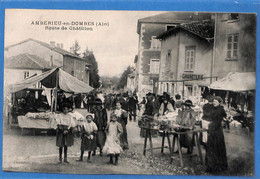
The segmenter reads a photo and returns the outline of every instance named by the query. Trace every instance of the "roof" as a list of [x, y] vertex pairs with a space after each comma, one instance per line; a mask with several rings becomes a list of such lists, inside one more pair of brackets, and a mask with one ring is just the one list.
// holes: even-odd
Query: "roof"
[[157, 36], [158, 39], [165, 39], [176, 32], [177, 30], [181, 29], [187, 31], [196, 35], [204, 39], [209, 40], [213, 40], [214, 38], [214, 25], [210, 24], [212, 23], [204, 22], [193, 22], [191, 23], [184, 23], [180, 25], [175, 28], [169, 30]]
[[165, 13], [164, 13], [157, 15], [144, 18], [138, 20], [137, 32], [139, 35], [140, 29], [140, 24], [143, 23], [156, 23], [171, 24], [175, 24], [186, 23], [192, 21], [199, 21], [204, 20], [211, 19], [211, 13], [207, 13], [189, 12], [167, 12]]
[[24, 43], [28, 41], [33, 41], [45, 47], [57, 52], [57, 53], [61, 53], [60, 54], [69, 56], [80, 59], [80, 60], [84, 60], [85, 61], [84, 59], [68, 51], [58, 47], [54, 47], [51, 45], [47, 43], [37, 40], [30, 38], [28, 39], [27, 39], [18, 43], [11, 45], [5, 48], [6, 49], [8, 50], [8, 48]]
[[256, 73], [254, 72], [229, 72], [227, 76], [212, 83], [209, 87], [211, 89], [221, 90], [234, 91], [238, 92], [241, 91], [255, 90], [256, 88]]
[[4, 60], [4, 68], [19, 69], [35, 69], [39, 70], [50, 69], [55, 68], [50, 66], [49, 66], [48, 62], [47, 62], [43, 59], [35, 55], [31, 55], [26, 53], [15, 56], [9, 57]]

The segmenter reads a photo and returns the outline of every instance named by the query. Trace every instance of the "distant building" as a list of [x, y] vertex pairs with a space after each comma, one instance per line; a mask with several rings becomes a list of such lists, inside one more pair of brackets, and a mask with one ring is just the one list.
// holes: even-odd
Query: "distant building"
[[5, 57], [7, 57], [5, 60], [8, 60], [8, 57], [20, 55], [21, 54], [26, 53], [31, 55], [35, 55], [39, 57], [45, 61], [45, 62], [58, 67], [62, 67], [62, 69], [78, 79], [86, 83], [87, 84], [89, 84], [89, 64], [82, 58], [73, 54], [73, 53], [67, 51], [63, 49], [63, 44], [59, 44], [59, 43], [55, 45], [55, 42], [53, 41], [49, 44], [33, 39], [28, 39], [19, 43], [9, 46], [5, 48]]
[[139, 96], [139, 98], [143, 97], [146, 93], [150, 92], [157, 93], [158, 88], [157, 83], [159, 79], [160, 62], [161, 52], [161, 43], [159, 39], [156, 39], [156, 36], [162, 33], [183, 23], [194, 21], [209, 19], [211, 18], [211, 14], [207, 13], [195, 13], [173, 12], [168, 12], [161, 14], [141, 19], [138, 20], [137, 31], [139, 35], [139, 39], [138, 58], [136, 59], [135, 86]]
[[[23, 80], [42, 73], [53, 68], [55, 68], [55, 66], [50, 66], [46, 61], [39, 57], [35, 55], [32, 55], [25, 53], [11, 57], [7, 57], [4, 62], [4, 86], [5, 86], [19, 82]], [[40, 87], [38, 83], [33, 87]]]
[[169, 94], [173, 96], [176, 94], [180, 94], [188, 97], [192, 96], [199, 99], [202, 90], [210, 84], [210, 79], [212, 72], [212, 61], [214, 38], [214, 24], [210, 21], [206, 22], [199, 22], [185, 23], [178, 26], [168, 31], [161, 34], [157, 38], [161, 39], [162, 44], [161, 47], [161, 58], [159, 79], [158, 88], [159, 93], [167, 92]]

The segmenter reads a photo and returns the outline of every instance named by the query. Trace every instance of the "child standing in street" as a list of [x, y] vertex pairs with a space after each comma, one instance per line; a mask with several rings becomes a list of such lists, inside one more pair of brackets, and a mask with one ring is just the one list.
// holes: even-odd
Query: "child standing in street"
[[84, 151], [88, 151], [88, 157], [87, 161], [90, 162], [91, 162], [90, 158], [91, 154], [91, 151], [95, 151], [97, 147], [96, 140], [97, 127], [95, 123], [93, 122], [94, 116], [93, 114], [87, 114], [86, 118], [87, 120], [88, 121], [84, 121], [82, 125], [80, 130], [82, 134], [81, 139], [82, 137], [81, 146], [81, 152], [80, 159], [76, 161], [82, 162], [83, 160]]
[[72, 134], [73, 128], [73, 121], [71, 116], [69, 113], [69, 107], [67, 103], [63, 103], [62, 106], [62, 113], [55, 115], [56, 120], [57, 124], [57, 129], [56, 144], [59, 148], [59, 163], [62, 163], [62, 152], [64, 147], [64, 161], [65, 163], [69, 163], [67, 159], [67, 147], [72, 146], [74, 143], [73, 132]]
[[[120, 123], [118, 122], [117, 121], [117, 117], [114, 112], [111, 115], [110, 121], [106, 129], [107, 135], [107, 137], [104, 148], [103, 149], [105, 153], [107, 153], [110, 157], [110, 161], [107, 163], [117, 165], [118, 163], [118, 159], [120, 152], [121, 154], [122, 149], [120, 145], [120, 136], [123, 132], [123, 129]], [[115, 157], [115, 162], [113, 162], [113, 157]]]

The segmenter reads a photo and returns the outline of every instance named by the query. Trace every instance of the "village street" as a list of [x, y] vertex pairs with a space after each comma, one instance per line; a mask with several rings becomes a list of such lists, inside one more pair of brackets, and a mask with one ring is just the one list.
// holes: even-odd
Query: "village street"
[[[206, 175], [204, 167], [199, 163], [199, 159], [196, 155], [191, 159], [184, 157], [184, 168], [180, 167], [179, 160], [174, 160], [170, 165], [169, 152], [168, 148], [164, 150], [164, 155], [160, 154], [160, 150], [155, 150], [152, 158], [148, 150], [146, 157], [142, 156], [143, 145], [144, 139], [140, 137], [140, 130], [138, 127], [137, 122], [128, 122], [128, 137], [130, 149], [126, 151], [120, 156], [119, 165], [117, 166], [105, 164], [110, 159], [106, 156], [102, 156], [97, 155], [92, 158], [92, 163], [86, 162], [87, 154], [84, 156], [85, 161], [81, 163], [76, 162], [80, 154], [80, 139], [76, 139], [74, 146], [68, 149], [69, 164], [58, 164], [58, 149], [55, 144], [56, 140], [55, 136], [47, 135], [38, 133], [34, 137], [30, 131], [26, 131], [22, 137], [19, 129], [9, 129], [4, 132], [3, 139], [3, 171], [19, 171], [36, 172], [59, 173], [82, 174], [151, 174], [158, 175], [162, 174], [167, 175]], [[226, 175], [253, 175], [254, 158], [252, 151], [254, 148], [254, 144], [253, 137], [247, 135], [245, 131], [235, 131], [225, 132], [225, 138], [227, 149], [228, 162], [230, 168]], [[154, 147], [159, 147], [161, 143], [161, 137], [153, 138]], [[202, 148], [203, 156], [205, 155], [205, 150]], [[186, 149], [183, 149], [183, 153], [185, 153]], [[197, 154], [196, 149], [193, 154]]]

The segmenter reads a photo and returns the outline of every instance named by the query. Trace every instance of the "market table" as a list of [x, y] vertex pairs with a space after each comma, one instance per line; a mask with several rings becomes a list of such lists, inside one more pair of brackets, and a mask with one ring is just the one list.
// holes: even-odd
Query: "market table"
[[183, 168], [183, 158], [181, 150], [180, 141], [180, 136], [184, 134], [188, 134], [192, 133], [194, 136], [195, 142], [198, 150], [198, 154], [200, 158], [201, 163], [202, 165], [204, 164], [202, 155], [200, 145], [198, 134], [199, 133], [206, 132], [207, 130], [208, 129], [200, 128], [196, 128], [193, 130], [188, 130], [184, 132], [174, 131], [175, 130], [167, 131], [167, 135], [173, 135], [172, 150], [170, 153], [171, 157], [171, 164], [174, 158], [175, 159], [174, 155], [173, 157], [174, 152], [174, 148], [176, 140], [177, 138], [177, 144], [179, 156], [180, 162], [180, 164]]
[[[159, 131], [159, 129], [150, 128], [144, 127], [139, 127], [144, 130], [145, 130], [144, 143], [143, 155], [145, 156], [146, 155], [146, 151], [150, 150], [151, 151], [151, 155], [153, 155], [153, 149], [161, 149], [161, 153], [163, 153], [163, 149], [165, 148], [169, 148], [170, 153], [171, 151], [171, 147], [169, 135], [166, 134], [166, 131], [163, 131], [162, 146], [158, 148], [159, 147], [155, 148], [153, 147], [152, 140], [151, 131]], [[168, 147], [166, 146], [164, 146], [165, 137], [167, 137], [168, 141]], [[148, 150], [147, 147], [147, 141], [149, 137], [150, 148]]]
[[[199, 141], [198, 133], [206, 132], [207, 130], [208, 129], [200, 128], [196, 128], [193, 130], [189, 130], [184, 132], [180, 132], [172, 130], [162, 130], [151, 128], [143, 127], [139, 127], [144, 130], [145, 130], [145, 134], [144, 145], [143, 153], [144, 157], [146, 155], [146, 151], [149, 150], [151, 151], [151, 155], [153, 155], [153, 149], [161, 149], [161, 153], [165, 152], [164, 151], [164, 148], [169, 148], [170, 153], [171, 163], [176, 157], [172, 156], [174, 155], [174, 148], [176, 140], [177, 138], [177, 144], [180, 162], [180, 164], [183, 168], [184, 164], [183, 163], [183, 158], [181, 150], [180, 141], [180, 135], [186, 134], [193, 133], [194, 135], [195, 142], [198, 150], [198, 154], [202, 165], [204, 164]], [[152, 131], [158, 131], [162, 133], [162, 143], [161, 147], [157, 148], [154, 148], [152, 142], [151, 130]], [[168, 147], [166, 146], [164, 146], [165, 141], [165, 137], [167, 138], [168, 142]], [[147, 141], [149, 137], [150, 147], [151, 148], [147, 149]], [[171, 144], [170, 135], [174, 135], [173, 136], [172, 146]]]

